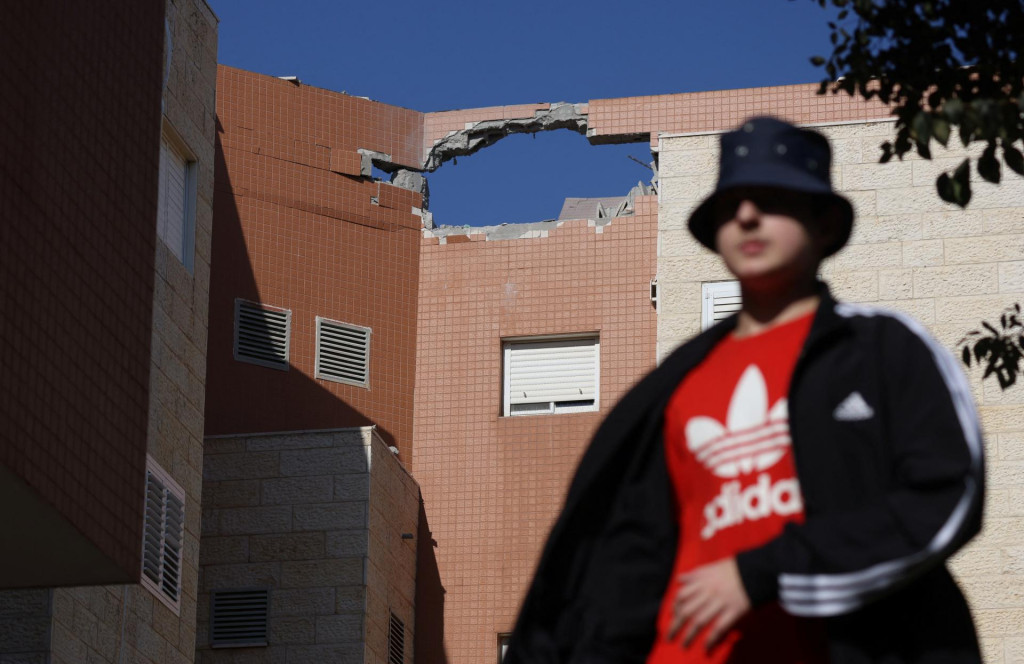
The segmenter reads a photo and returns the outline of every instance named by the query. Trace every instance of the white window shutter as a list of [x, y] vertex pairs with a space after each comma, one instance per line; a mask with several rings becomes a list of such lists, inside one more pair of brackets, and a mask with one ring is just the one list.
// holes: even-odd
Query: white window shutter
[[507, 342], [505, 346], [505, 415], [534, 414], [546, 412], [566, 412], [570, 410], [596, 410], [599, 390], [599, 340], [595, 337], [583, 338]]
[[390, 615], [388, 640], [389, 644], [388, 659], [388, 664], [404, 664], [405, 647], [405, 633], [404, 622], [400, 619], [392, 612]]
[[738, 281], [704, 283], [702, 287], [702, 312], [701, 329], [705, 330], [722, 320], [739, 311], [742, 305], [740, 285]]
[[145, 490], [144, 527], [142, 582], [173, 610], [177, 611], [180, 605], [182, 554], [183, 547], [185, 498], [183, 489], [150, 458], [148, 458]]
[[194, 164], [166, 133], [161, 140], [160, 151], [157, 232], [158, 236], [188, 269], [192, 268], [192, 254], [194, 243], [195, 183]]

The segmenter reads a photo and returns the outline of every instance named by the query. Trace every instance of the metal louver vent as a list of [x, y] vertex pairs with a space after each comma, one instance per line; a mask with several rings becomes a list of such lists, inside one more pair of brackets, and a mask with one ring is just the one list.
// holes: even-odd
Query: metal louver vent
[[180, 600], [181, 558], [184, 523], [184, 497], [179, 487], [172, 486], [167, 477], [156, 468], [147, 468], [144, 526], [143, 559], [143, 582], [165, 600], [172, 608], [177, 609]]
[[235, 324], [234, 355], [235, 359], [277, 369], [287, 369], [289, 360], [289, 344], [291, 311], [273, 308], [239, 299], [235, 300]]
[[369, 369], [371, 329], [318, 317], [317, 328], [316, 377], [323, 379], [365, 387], [369, 387]]
[[264, 588], [243, 590], [216, 590], [211, 593], [210, 645], [216, 647], [267, 646], [268, 639], [269, 589]]
[[389, 637], [389, 647], [388, 664], [403, 664], [404, 660], [404, 650], [405, 638], [404, 623], [393, 613], [390, 614]]

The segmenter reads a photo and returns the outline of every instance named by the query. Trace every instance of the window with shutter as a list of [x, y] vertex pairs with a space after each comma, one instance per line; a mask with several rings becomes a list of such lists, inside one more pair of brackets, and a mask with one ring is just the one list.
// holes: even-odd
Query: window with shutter
[[404, 653], [405, 637], [404, 622], [400, 619], [392, 612], [390, 615], [388, 664], [404, 664]]
[[146, 493], [145, 499], [142, 583], [173, 610], [177, 613], [180, 608], [181, 559], [184, 528], [184, 514], [185, 496], [184, 491], [151, 457], [147, 457]]
[[287, 370], [289, 365], [290, 323], [291, 311], [285, 310], [239, 299], [235, 299], [235, 320], [234, 359], [276, 369]]
[[369, 387], [369, 369], [371, 328], [364, 327], [317, 317], [317, 346], [315, 376], [322, 379], [364, 387]]
[[267, 646], [268, 639], [269, 588], [254, 589], [213, 590], [211, 596], [210, 647], [236, 647]]
[[190, 158], [182, 142], [168, 125], [161, 139], [159, 171], [157, 234], [189, 271], [193, 268], [195, 229], [196, 161]]
[[535, 340], [507, 340], [504, 344], [504, 416], [511, 416], [594, 411], [599, 408], [599, 339], [595, 336], [570, 338], [550, 338]]
[[718, 322], [739, 311], [741, 307], [741, 295], [740, 286], [738, 281], [704, 283], [702, 287], [702, 330], [706, 330]]
[[501, 664], [504, 660], [508, 647], [511, 634], [498, 634], [498, 664]]

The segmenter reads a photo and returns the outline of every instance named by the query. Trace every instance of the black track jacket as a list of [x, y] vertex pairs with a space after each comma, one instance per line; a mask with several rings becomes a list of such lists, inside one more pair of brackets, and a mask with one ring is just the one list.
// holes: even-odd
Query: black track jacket
[[[788, 524], [782, 534], [762, 547], [738, 554], [736, 562], [753, 605], [776, 600], [791, 614], [825, 619], [832, 663], [980, 662], [973, 623], [965, 601], [946, 569], [944, 560], [980, 530], [984, 486], [981, 431], [966, 380], [953, 358], [917, 322], [899, 314], [834, 301], [822, 285], [822, 300], [794, 371], [788, 397], [791, 437], [805, 508], [805, 524]], [[656, 618], [675, 558], [679, 525], [663, 450], [662, 425], [666, 402], [681, 381], [736, 324], [735, 315], [683, 345], [622, 398], [598, 429], [579, 466], [561, 514], [549, 536], [510, 643], [505, 664], [630, 664], [644, 661], [655, 636]], [[852, 397], [858, 408], [842, 405]]]

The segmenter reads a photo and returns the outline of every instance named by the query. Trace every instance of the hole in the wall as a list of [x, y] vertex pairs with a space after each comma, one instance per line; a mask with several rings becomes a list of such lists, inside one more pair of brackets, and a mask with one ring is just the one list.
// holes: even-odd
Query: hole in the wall
[[372, 178], [375, 180], [381, 180], [388, 183], [391, 179], [391, 175], [379, 168], [375, 163], [372, 167]]
[[650, 183], [654, 172], [629, 157], [647, 164], [652, 160], [648, 142], [613, 145], [591, 145], [586, 138], [572, 131], [559, 130], [530, 134], [514, 134], [470, 156], [462, 156], [447, 162], [429, 176], [430, 206], [435, 224], [453, 226], [485, 226], [511, 223], [543, 221], [557, 218], [566, 198], [598, 198], [625, 197], [638, 182]]

